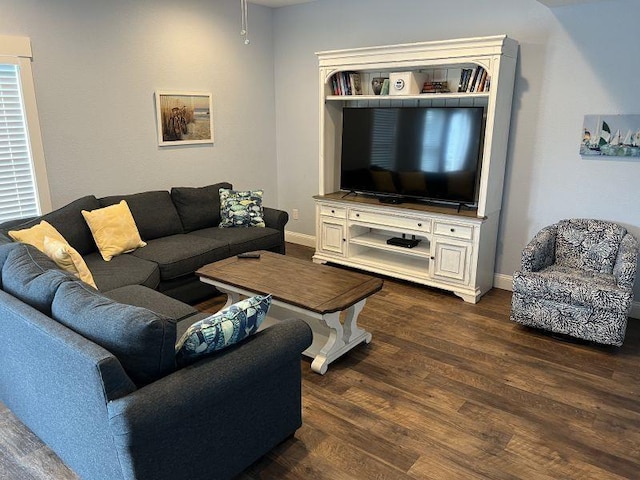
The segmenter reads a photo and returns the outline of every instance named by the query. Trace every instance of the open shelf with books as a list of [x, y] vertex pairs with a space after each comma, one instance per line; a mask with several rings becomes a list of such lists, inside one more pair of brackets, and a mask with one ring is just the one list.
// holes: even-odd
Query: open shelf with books
[[[422, 81], [420, 86], [421, 92], [412, 96], [433, 95], [481, 94], [487, 94], [490, 90], [490, 75], [484, 66], [473, 63], [467, 63], [460, 65], [450, 66], [446, 68], [430, 68], [416, 69], [415, 72], [419, 73]], [[382, 87], [381, 93], [375, 93], [374, 83], [384, 84], [384, 80], [389, 80], [394, 71], [390, 70], [371, 71], [365, 70], [358, 71], [352, 70], [334, 72], [327, 83], [327, 90], [325, 94], [327, 99], [357, 96], [385, 97], [389, 96], [389, 87]]]

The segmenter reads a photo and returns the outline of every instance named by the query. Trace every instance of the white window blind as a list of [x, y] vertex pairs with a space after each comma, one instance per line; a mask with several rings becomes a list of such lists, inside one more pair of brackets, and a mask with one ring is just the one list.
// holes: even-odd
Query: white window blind
[[24, 105], [24, 99], [21, 88], [20, 70], [19, 65], [0, 63], [0, 222], [13, 219], [39, 215], [40, 211], [38, 205], [34, 172]]

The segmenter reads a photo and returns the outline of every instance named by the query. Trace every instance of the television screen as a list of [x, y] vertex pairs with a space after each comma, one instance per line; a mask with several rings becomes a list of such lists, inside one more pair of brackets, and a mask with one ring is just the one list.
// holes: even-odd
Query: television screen
[[340, 189], [349, 191], [362, 192], [399, 197], [407, 197], [470, 204], [477, 204], [477, 191], [483, 135], [484, 111], [483, 107], [420, 107], [380, 108], [343, 108], [343, 119]]

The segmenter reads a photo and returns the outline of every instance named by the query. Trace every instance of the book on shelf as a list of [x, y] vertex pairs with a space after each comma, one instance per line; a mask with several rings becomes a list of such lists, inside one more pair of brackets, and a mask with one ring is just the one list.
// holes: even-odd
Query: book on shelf
[[474, 68], [473, 77], [468, 87], [467, 92], [471, 93], [475, 92], [477, 87], [477, 83], [481, 74], [481, 72], [483, 68], [479, 66], [478, 66]]
[[353, 72], [349, 74], [349, 77], [351, 86], [351, 90], [353, 95], [362, 95], [362, 90], [360, 74], [355, 72]]
[[450, 91], [448, 86], [448, 82], [443, 80], [444, 81], [428, 81], [424, 83], [421, 93], [449, 93]]
[[489, 92], [490, 78], [486, 69], [480, 66], [473, 68], [462, 68], [460, 78], [458, 85], [458, 92], [476, 93], [483, 92]]
[[382, 89], [381, 90], [381, 94], [382, 96], [389, 95], [390, 81], [390, 79], [389, 78], [385, 78], [383, 81]]
[[487, 76], [487, 72], [484, 68], [483, 71], [479, 81], [478, 86], [476, 90], [478, 92], [483, 92], [486, 82]]
[[331, 81], [332, 94], [340, 96], [357, 95], [362, 95], [362, 86], [360, 74], [356, 72], [338, 72], [332, 76]]
[[458, 87], [458, 92], [466, 92], [469, 85], [470, 80], [473, 73], [473, 69], [463, 69], [462, 68], [460, 81]]

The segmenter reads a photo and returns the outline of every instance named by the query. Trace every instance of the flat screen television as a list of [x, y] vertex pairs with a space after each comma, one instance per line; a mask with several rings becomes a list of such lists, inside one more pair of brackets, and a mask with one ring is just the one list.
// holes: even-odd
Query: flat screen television
[[378, 107], [354, 108], [343, 108], [340, 188], [345, 191], [369, 193], [394, 202], [404, 198], [455, 203], [473, 206], [477, 204], [484, 126], [484, 107], [413, 107], [391, 108]]

